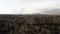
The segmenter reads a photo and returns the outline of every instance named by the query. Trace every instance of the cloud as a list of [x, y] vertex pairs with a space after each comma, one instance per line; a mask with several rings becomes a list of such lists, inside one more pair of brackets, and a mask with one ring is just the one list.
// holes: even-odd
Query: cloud
[[0, 14], [8, 14], [12, 13], [12, 10], [10, 9], [0, 9]]
[[16, 5], [15, 1], [13, 0], [0, 0], [0, 14], [10, 14], [14, 11], [12, 10], [15, 9]]
[[[9, 13], [16, 14], [25, 14], [38, 13], [42, 13], [42, 10], [38, 10], [41, 9], [54, 8], [60, 8], [60, 0], [10, 0], [2, 1], [0, 0], [0, 15], [1, 13], [4, 14], [4, 13], [7, 14], [5, 13], [11, 14]], [[1, 3], [2, 3], [2, 4], [1, 5]]]
[[[22, 5], [21, 4], [19, 4], [17, 6], [20, 10], [17, 11], [21, 11], [21, 9], [20, 8], [24, 8], [24, 10], [22, 10], [23, 13], [25, 13], [25, 14], [28, 13], [28, 14], [31, 14], [31, 13], [42, 13], [42, 11], [37, 9], [47, 9], [47, 8], [60, 8], [60, 0], [46, 0], [46, 1], [45, 0], [40, 0], [40, 1], [39, 0], [34, 2], [31, 2], [35, 0], [30, 0], [29, 2], [28, 0], [25, 0], [21, 2], [22, 3]], [[39, 1], [39, 2], [38, 1]], [[20, 6], [21, 5], [21, 6]]]

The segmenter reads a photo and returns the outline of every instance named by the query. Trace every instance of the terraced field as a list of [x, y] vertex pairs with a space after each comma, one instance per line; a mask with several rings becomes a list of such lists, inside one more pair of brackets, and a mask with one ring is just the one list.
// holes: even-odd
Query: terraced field
[[0, 34], [60, 34], [60, 15], [0, 15]]

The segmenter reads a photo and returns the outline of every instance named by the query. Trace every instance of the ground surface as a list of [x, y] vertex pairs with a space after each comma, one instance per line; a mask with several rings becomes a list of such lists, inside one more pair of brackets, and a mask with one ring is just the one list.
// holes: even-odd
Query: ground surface
[[60, 34], [60, 16], [58, 15], [0, 15], [0, 34]]

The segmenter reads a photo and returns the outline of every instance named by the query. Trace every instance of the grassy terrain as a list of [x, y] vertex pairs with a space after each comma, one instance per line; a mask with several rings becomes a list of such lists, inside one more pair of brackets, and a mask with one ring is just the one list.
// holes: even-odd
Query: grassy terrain
[[32, 15], [0, 15], [0, 34], [60, 34], [60, 15], [42, 15], [38, 14], [34, 14]]

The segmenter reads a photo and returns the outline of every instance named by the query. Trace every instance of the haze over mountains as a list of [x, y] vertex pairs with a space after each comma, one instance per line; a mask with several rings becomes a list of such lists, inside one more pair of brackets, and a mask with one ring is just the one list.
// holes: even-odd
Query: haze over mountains
[[60, 9], [43, 9], [41, 12], [41, 14], [60, 14]]
[[60, 14], [60, 9], [56, 8], [50, 8], [46, 9], [37, 9], [33, 10], [30, 14], [37, 14], [35, 13], [44, 14]]

